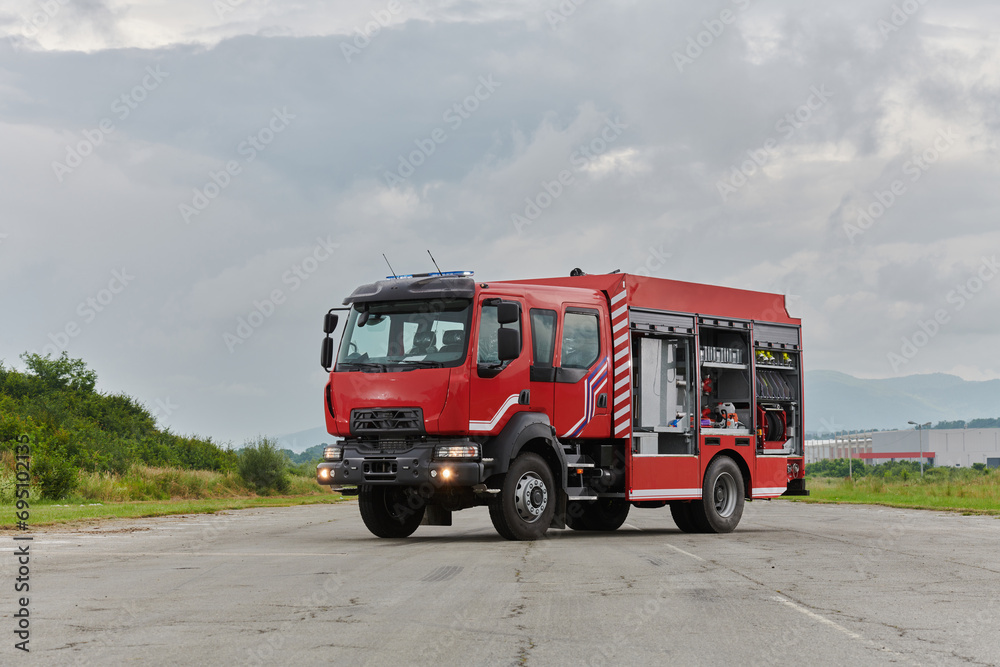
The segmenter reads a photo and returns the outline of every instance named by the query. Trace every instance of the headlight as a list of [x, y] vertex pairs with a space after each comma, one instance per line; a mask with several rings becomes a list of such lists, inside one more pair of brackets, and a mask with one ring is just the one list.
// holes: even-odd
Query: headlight
[[434, 459], [478, 459], [480, 455], [479, 445], [475, 444], [467, 445], [439, 445], [434, 448]]
[[343, 457], [343, 448], [339, 445], [329, 445], [324, 450], [324, 461], [340, 461]]

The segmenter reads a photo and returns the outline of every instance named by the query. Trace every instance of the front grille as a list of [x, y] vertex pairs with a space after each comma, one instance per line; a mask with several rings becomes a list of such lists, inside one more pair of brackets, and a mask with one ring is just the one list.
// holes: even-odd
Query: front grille
[[417, 434], [425, 432], [421, 408], [388, 408], [368, 409], [356, 408], [351, 411], [351, 432], [355, 435], [372, 435], [385, 433], [404, 434]]
[[397, 454], [406, 452], [410, 450], [414, 447], [414, 443], [409, 441], [401, 440], [377, 440], [373, 441], [360, 441], [358, 445], [359, 451], [363, 454]]

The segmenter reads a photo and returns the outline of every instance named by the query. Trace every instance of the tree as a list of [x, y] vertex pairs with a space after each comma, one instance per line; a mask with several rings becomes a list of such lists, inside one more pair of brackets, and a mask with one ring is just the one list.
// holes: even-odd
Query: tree
[[85, 362], [81, 359], [70, 359], [64, 350], [59, 358], [52, 359], [50, 353], [43, 357], [36, 353], [25, 353], [20, 356], [31, 372], [41, 383], [47, 389], [60, 389], [65, 388], [87, 392], [92, 392], [96, 384], [97, 376], [96, 372], [87, 368]]

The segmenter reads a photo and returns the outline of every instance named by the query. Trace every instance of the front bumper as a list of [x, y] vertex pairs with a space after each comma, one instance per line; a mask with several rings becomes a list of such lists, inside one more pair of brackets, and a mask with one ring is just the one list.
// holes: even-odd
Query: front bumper
[[435, 446], [446, 444], [467, 445], [469, 440], [458, 439], [451, 441], [416, 442], [407, 447], [392, 447], [402, 451], [388, 451], [388, 447], [380, 448], [379, 443], [343, 441], [343, 461], [321, 462], [317, 467], [317, 482], [322, 485], [339, 486], [351, 486], [363, 484], [420, 486], [429, 484], [436, 488], [448, 486], [470, 486], [482, 483], [491, 474], [490, 461], [463, 459], [432, 459]]

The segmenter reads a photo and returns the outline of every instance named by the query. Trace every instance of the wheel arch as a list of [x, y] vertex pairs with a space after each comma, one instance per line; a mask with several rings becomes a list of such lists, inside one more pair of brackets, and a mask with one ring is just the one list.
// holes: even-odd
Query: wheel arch
[[494, 473], [506, 473], [514, 459], [523, 452], [532, 452], [538, 454], [549, 466], [559, 490], [565, 488], [567, 477], [565, 457], [547, 416], [543, 413], [519, 412], [511, 417], [499, 435], [483, 445], [484, 456], [494, 459]]

